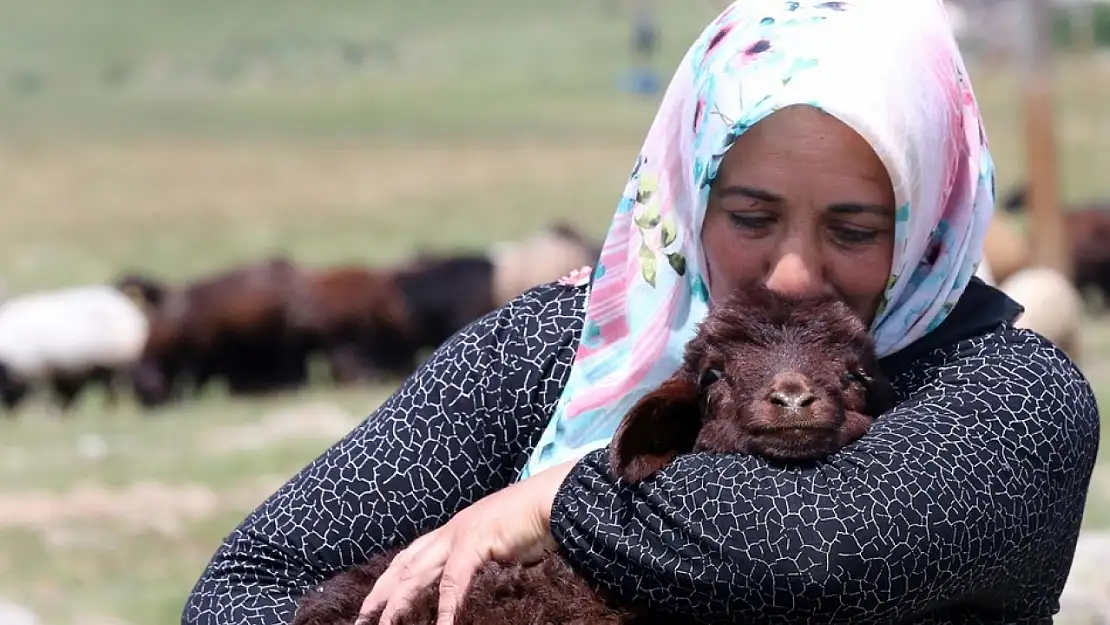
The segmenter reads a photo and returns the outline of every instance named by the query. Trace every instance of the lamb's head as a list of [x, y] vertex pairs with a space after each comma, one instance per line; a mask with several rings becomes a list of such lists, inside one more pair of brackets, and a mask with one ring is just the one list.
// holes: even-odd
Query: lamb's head
[[610, 462], [616, 475], [629, 482], [641, 481], [670, 462], [676, 455], [692, 451], [752, 454], [788, 464], [825, 458], [864, 435], [875, 418], [894, 404], [894, 391], [880, 370], [873, 342], [863, 322], [843, 303], [833, 296], [789, 297], [755, 286], [736, 291], [729, 299], [713, 307], [686, 348], [682, 367], [656, 390], [643, 397], [628, 413], [616, 431], [610, 450]]

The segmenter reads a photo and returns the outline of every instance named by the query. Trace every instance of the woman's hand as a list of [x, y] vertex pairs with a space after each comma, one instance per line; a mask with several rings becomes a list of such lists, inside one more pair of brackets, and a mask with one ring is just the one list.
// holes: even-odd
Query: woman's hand
[[360, 613], [365, 614], [386, 605], [378, 625], [391, 625], [395, 615], [406, 607], [416, 591], [439, 580], [439, 614], [436, 625], [450, 625], [474, 574], [481, 565], [490, 560], [535, 563], [557, 547], [549, 528], [551, 508], [558, 488], [576, 461], [570, 461], [553, 467], [486, 497], [457, 513], [447, 524], [419, 538], [396, 556], [364, 601]]

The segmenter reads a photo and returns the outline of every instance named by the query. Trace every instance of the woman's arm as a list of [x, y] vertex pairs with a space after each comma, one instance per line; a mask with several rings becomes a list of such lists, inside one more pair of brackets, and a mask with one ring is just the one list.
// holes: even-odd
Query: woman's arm
[[296, 602], [305, 589], [431, 527], [441, 525], [463, 507], [513, 481], [546, 422], [548, 405], [554, 403], [573, 354], [574, 321], [580, 295], [568, 287], [547, 286], [532, 290], [504, 308], [475, 322], [448, 341], [364, 422], [293, 477], [234, 530], [214, 556], [189, 597], [181, 619], [184, 625], [277, 625], [291, 622]]
[[816, 470], [776, 470], [758, 458], [733, 455], [688, 454], [637, 487], [617, 487], [608, 470], [606, 450], [591, 453], [571, 471], [555, 499], [551, 530], [571, 561], [594, 579], [623, 596], [648, 600], [654, 607], [713, 619], [746, 619], [787, 623], [804, 613], [809, 622], [889, 623], [961, 602], [992, 610], [1016, 609], [1050, 615], [1070, 566], [1098, 444], [1099, 416], [1090, 385], [1057, 349], [1030, 335], [1006, 329], [1001, 334], [963, 342], [960, 354], [918, 371], [922, 379], [901, 381], [919, 389], [875, 424], [869, 434]]

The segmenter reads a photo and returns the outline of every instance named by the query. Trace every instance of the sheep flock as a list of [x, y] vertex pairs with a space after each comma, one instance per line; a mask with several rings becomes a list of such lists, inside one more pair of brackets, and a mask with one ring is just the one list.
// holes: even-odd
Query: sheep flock
[[563, 223], [555, 223], [520, 240], [501, 242], [484, 251], [433, 254], [425, 252], [391, 266], [336, 265], [323, 267], [303, 265], [278, 255], [174, 283], [128, 268], [108, 282], [21, 293], [0, 290], [0, 411], [11, 417], [33, 396], [40, 396], [64, 414], [86, 388], [101, 386], [112, 404], [126, 391], [146, 410], [193, 399], [213, 384], [222, 384], [229, 394], [254, 396], [308, 386], [312, 361], [322, 359], [329, 382], [338, 386], [401, 379], [413, 372], [423, 358], [458, 330], [534, 286], [556, 280], [574, 270], [595, 263], [601, 249]]
[[[493, 244], [486, 251], [417, 254], [396, 264], [376, 267], [351, 264], [321, 267], [302, 265], [284, 256], [265, 258], [175, 283], [127, 268], [109, 282], [21, 293], [0, 288], [0, 411], [12, 417], [31, 395], [42, 395], [64, 413], [87, 387], [101, 386], [112, 404], [126, 391], [146, 409], [189, 400], [217, 382], [233, 395], [260, 395], [309, 385], [312, 360], [321, 359], [330, 384], [343, 385], [400, 380], [414, 371], [423, 358], [461, 328], [535, 286], [596, 263], [600, 246], [564, 223], [553, 223], [525, 238]], [[1102, 242], [1110, 236], [1110, 209], [1097, 203], [1066, 209], [1065, 224], [1075, 270], [1072, 281], [1050, 268], [1033, 265], [1028, 236], [1015, 220], [1028, 202], [1024, 186], [1011, 189], [990, 222], [977, 275], [1021, 304], [1026, 310], [1015, 325], [1037, 331], [1079, 360], [1080, 330], [1088, 295], [1110, 296], [1110, 248]]]

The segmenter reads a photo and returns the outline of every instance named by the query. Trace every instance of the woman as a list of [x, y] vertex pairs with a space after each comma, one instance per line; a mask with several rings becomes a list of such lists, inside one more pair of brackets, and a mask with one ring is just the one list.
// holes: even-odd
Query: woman
[[[437, 527], [405, 550], [367, 598], [364, 607], [386, 606], [385, 624], [419, 586], [439, 583], [443, 624], [448, 623], [474, 569], [488, 558], [529, 561], [556, 547], [586, 575], [621, 595], [711, 622], [1050, 623], [1074, 552], [1097, 447], [1099, 416], [1090, 385], [1063, 353], [1044, 339], [1011, 326], [1021, 308], [973, 277], [993, 203], [993, 171], [974, 97], [940, 3], [935, 0], [824, 2], [743, 0], [726, 9], [693, 44], [672, 80], [613, 220], [598, 268], [584, 279], [537, 287], [454, 336], [365, 422], [304, 469], [245, 520], [221, 546], [187, 602], [184, 624], [275, 624], [288, 622], [304, 589], [372, 554]], [[709, 306], [736, 285], [755, 280], [781, 292], [834, 291], [869, 323], [901, 401], [861, 439], [815, 470], [782, 471], [752, 456], [688, 454], [636, 488], [616, 484], [607, 471], [605, 446], [627, 407], [677, 368], [683, 346]]]

